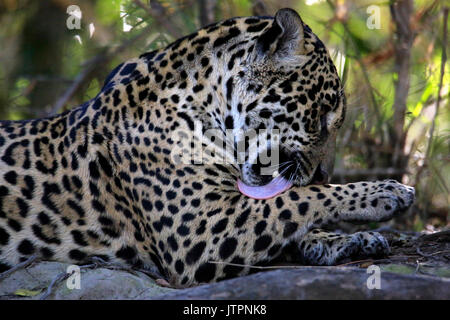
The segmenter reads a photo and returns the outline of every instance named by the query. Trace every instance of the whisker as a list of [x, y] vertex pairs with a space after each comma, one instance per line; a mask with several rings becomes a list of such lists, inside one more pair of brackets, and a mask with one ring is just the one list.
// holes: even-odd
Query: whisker
[[290, 168], [293, 164], [293, 163], [291, 164], [287, 167], [282, 170], [281, 169], [281, 173], [280, 171], [277, 176], [281, 176], [290, 169]]
[[293, 171], [290, 175], [288, 181], [291, 182], [295, 181], [298, 175], [299, 163], [296, 163], [295, 171], [294, 169]]

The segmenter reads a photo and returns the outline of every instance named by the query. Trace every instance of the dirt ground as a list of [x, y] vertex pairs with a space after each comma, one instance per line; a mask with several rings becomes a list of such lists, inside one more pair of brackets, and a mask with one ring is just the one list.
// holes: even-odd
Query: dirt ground
[[382, 270], [404, 274], [416, 274], [429, 275], [447, 278], [450, 278], [450, 230], [447, 230], [426, 235], [415, 232], [399, 231], [388, 228], [378, 230], [388, 241], [391, 247], [391, 252], [389, 256], [382, 259], [372, 260], [371, 259], [352, 262], [345, 265], [358, 266], [365, 269], [372, 264], [379, 265]]

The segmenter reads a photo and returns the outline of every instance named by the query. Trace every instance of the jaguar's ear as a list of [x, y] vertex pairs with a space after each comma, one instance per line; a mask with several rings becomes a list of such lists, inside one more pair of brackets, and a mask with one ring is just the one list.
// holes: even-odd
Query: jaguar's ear
[[258, 40], [258, 47], [259, 55], [269, 56], [281, 61], [291, 60], [302, 55], [307, 51], [304, 46], [304, 25], [300, 17], [297, 12], [288, 8], [281, 9], [276, 13], [272, 27], [263, 33]]

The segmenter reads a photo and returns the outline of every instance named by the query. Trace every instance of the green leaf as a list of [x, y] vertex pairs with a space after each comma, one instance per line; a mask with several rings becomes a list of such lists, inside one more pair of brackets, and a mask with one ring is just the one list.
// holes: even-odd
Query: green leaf
[[37, 295], [41, 293], [41, 290], [35, 290], [21, 289], [17, 289], [14, 293], [14, 295], [26, 297], [32, 297]]

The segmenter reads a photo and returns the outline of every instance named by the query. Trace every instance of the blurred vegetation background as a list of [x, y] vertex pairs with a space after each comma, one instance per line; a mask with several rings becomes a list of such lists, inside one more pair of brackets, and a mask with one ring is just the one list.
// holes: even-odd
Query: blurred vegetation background
[[[207, 24], [234, 16], [273, 15], [279, 8], [290, 7], [296, 10], [327, 46], [345, 84], [348, 106], [346, 122], [338, 137], [332, 182], [339, 183], [362, 180], [393, 178], [416, 187], [417, 201], [414, 208], [393, 223], [395, 228], [433, 231], [449, 227], [450, 151], [450, 116], [449, 99], [450, 67], [446, 55], [449, 51], [448, 20], [449, 3], [444, 0], [379, 0], [101, 0], [0, 0], [0, 119], [16, 120], [49, 116], [87, 101], [98, 93], [107, 74], [122, 61], [162, 46]], [[74, 17], [81, 18], [79, 27], [71, 20], [73, 28], [68, 28], [67, 22]], [[82, 12], [73, 11], [75, 4]]]

